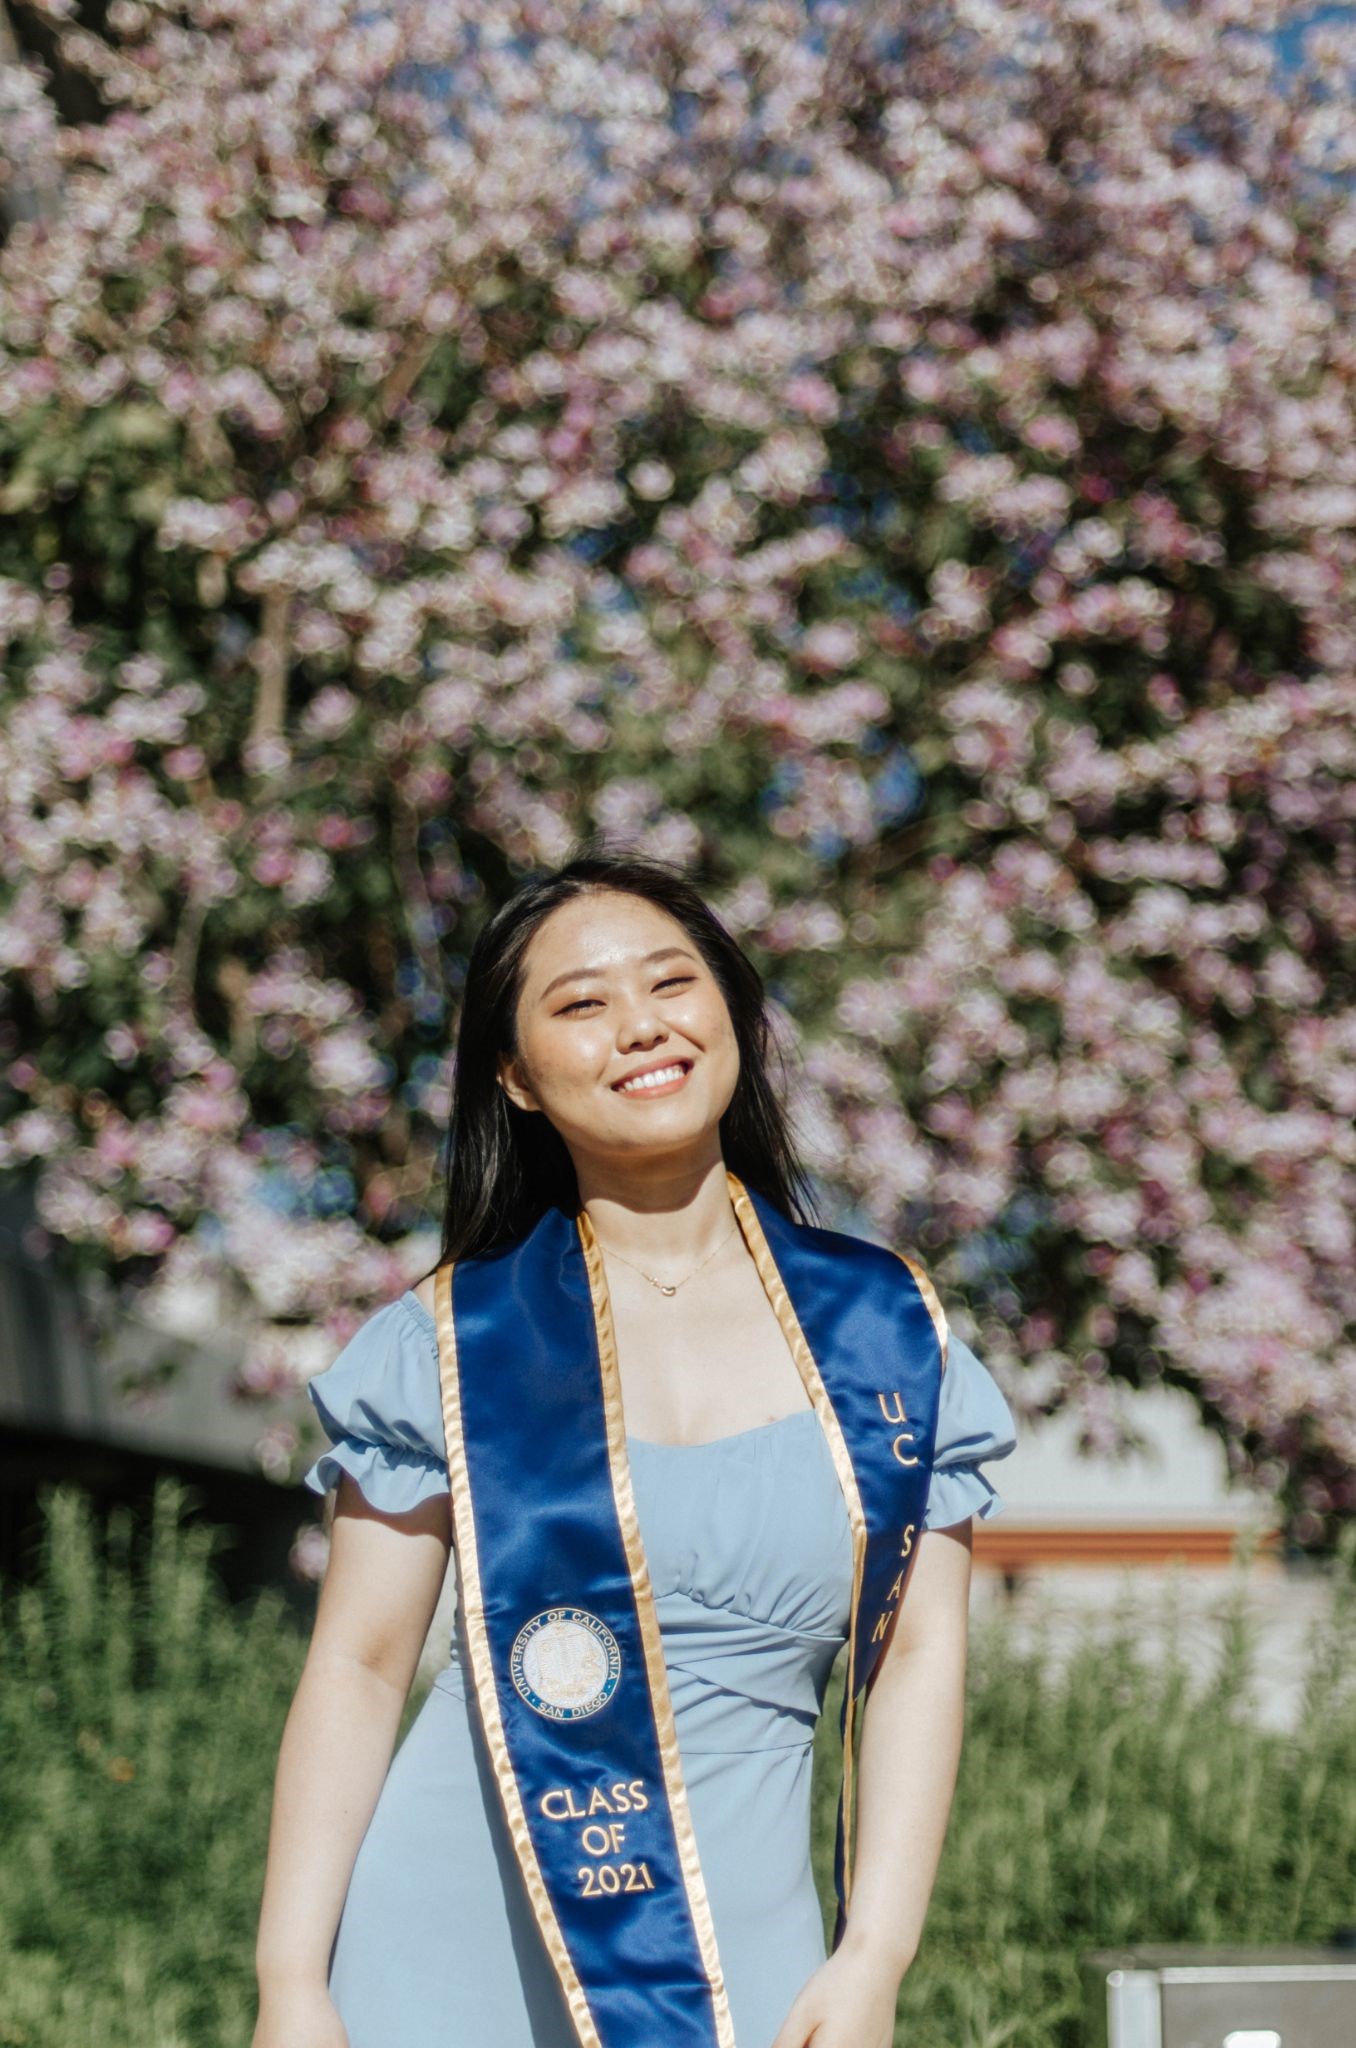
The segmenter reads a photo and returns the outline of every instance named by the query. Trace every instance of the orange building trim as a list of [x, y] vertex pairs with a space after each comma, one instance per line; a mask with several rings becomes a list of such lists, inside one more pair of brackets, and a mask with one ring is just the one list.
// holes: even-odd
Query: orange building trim
[[[1050, 1522], [1016, 1522], [1000, 1516], [990, 1525], [976, 1518], [974, 1525], [974, 1565], [1008, 1574], [1053, 1566], [1111, 1568], [1127, 1566], [1166, 1566], [1178, 1563], [1196, 1567], [1230, 1567], [1244, 1533], [1229, 1524], [1156, 1524], [1084, 1525]], [[1255, 1538], [1254, 1563], [1269, 1569], [1281, 1569], [1280, 1539], [1277, 1531], [1266, 1531]]]

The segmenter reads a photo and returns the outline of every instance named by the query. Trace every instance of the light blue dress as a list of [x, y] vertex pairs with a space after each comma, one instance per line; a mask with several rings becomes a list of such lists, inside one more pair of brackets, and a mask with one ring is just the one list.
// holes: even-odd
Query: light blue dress
[[[823, 1920], [810, 1865], [811, 1747], [831, 1668], [847, 1634], [852, 1566], [850, 1526], [823, 1429], [811, 1409], [699, 1445], [662, 1445], [628, 1436], [635, 1497], [659, 1619], [692, 1820], [727, 1984], [737, 2048], [769, 2048], [797, 1992], [825, 1956]], [[524, 1893], [469, 1694], [459, 1616], [450, 1656], [398, 1749], [358, 1852], [331, 1957], [330, 1990], [354, 2048], [577, 2048], [577, 2040]], [[332, 1445], [304, 1476], [321, 1495], [347, 1471], [373, 1507], [396, 1514], [448, 1489], [435, 1324], [412, 1291], [374, 1313], [308, 1390]], [[1014, 1448], [1012, 1413], [989, 1373], [953, 1333], [942, 1386], [937, 1449], [924, 1528], [996, 1513], [1001, 1500], [978, 1466]]]

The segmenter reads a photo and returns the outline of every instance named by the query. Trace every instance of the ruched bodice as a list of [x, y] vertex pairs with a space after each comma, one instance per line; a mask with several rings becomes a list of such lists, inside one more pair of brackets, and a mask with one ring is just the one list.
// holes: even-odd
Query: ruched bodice
[[633, 1482], [683, 1751], [802, 1745], [812, 1739], [834, 1658], [847, 1636], [852, 1570], [851, 1532], [825, 1436], [814, 1411], [809, 1410], [706, 1444], [673, 1446], [628, 1438]]
[[[847, 1637], [852, 1565], [850, 1528], [824, 1434], [812, 1409], [745, 1431], [697, 1445], [658, 1444], [627, 1436], [632, 1479], [683, 1755], [803, 1747], [812, 1741], [834, 1659]], [[452, 1643], [452, 1667], [444, 1682], [464, 1693], [460, 1631]]]
[[[852, 1573], [851, 1529], [825, 1432], [810, 1408], [754, 1428], [689, 1446], [626, 1438], [636, 1507], [655, 1604], [690, 1809], [739, 2048], [768, 2048], [802, 1982], [825, 1956], [824, 1927], [809, 1860], [812, 1737], [835, 1656], [847, 1637]], [[576, 2048], [576, 2038], [524, 1896], [467, 1682], [459, 1603], [449, 1659], [396, 1756], [354, 1865], [331, 1966], [331, 1989], [354, 2048], [444, 2048], [449, 2037], [485, 2048]], [[447, 1487], [434, 1321], [411, 1292], [374, 1315], [309, 1391], [332, 1444], [305, 1476], [317, 1493], [348, 1471], [374, 1506], [398, 1514]], [[978, 1466], [1014, 1445], [1007, 1404], [978, 1360], [952, 1337], [925, 1528], [997, 1511], [998, 1497]]]

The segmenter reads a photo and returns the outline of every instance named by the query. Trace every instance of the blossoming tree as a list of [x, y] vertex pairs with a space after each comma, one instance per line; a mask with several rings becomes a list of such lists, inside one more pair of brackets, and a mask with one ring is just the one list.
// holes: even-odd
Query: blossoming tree
[[518, 876], [598, 831], [689, 863], [769, 975], [787, 1029], [804, 1148], [840, 1213], [924, 1257], [953, 1316], [1027, 1415], [1074, 1403], [1097, 1444], [1129, 1427], [1122, 1389], [1160, 1378], [1184, 1386], [1308, 1544], [1356, 1503], [1356, 724], [1356, 360], [1351, 31], [1310, 29], [1298, 71], [1276, 72], [1273, 0], [953, 0], [953, 5], [409, 0], [378, 13], [345, 0], [111, 0], [105, 41], [44, 0], [65, 63], [96, 81], [105, 117], [60, 128], [33, 67], [0, 71], [5, 183], [57, 163], [60, 204], [14, 221], [0, 256], [0, 855], [0, 1164], [31, 1177], [45, 1231], [168, 1321], [239, 1319], [266, 1463], [294, 1467], [298, 1386], [363, 1315], [430, 1263], [459, 974], [477, 925]]

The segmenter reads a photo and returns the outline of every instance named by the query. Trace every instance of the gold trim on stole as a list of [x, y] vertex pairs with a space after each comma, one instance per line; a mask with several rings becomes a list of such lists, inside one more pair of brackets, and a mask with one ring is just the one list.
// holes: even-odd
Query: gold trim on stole
[[946, 1371], [948, 1350], [948, 1326], [942, 1305], [934, 1287], [921, 1265], [913, 1257], [901, 1252], [896, 1252], [896, 1256], [905, 1264], [915, 1280], [932, 1320], [939, 1340], [942, 1373]]
[[506, 1741], [494, 1677], [483, 1602], [463, 1428], [451, 1288], [452, 1261], [435, 1272], [435, 1302], [444, 1426], [447, 1448], [463, 1622], [487, 1745], [514, 1849], [541, 1934], [564, 1991], [582, 2048], [602, 2048], [602, 2041], [559, 1924], [536, 1855]]
[[627, 1444], [619, 1367], [606, 1273], [589, 1212], [581, 1207], [576, 1220], [587, 1269], [598, 1344], [612, 1486], [626, 1554], [645, 1659], [646, 1671], [667, 1796], [687, 1896], [703, 1966], [711, 1987], [718, 2048], [735, 2048], [735, 2039], [714, 1924], [692, 1823], [660, 1633], [634, 1497]]
[[[591, 1219], [581, 1207], [576, 1222], [586, 1265], [599, 1352], [610, 1475], [633, 1589], [668, 1800], [696, 1937], [712, 1993], [718, 2048], [736, 2048], [711, 1911], [692, 1824], [653, 1595], [633, 1494], [618, 1362], [606, 1276]], [[440, 1377], [463, 1620], [486, 1740], [510, 1834], [535, 1917], [564, 1991], [582, 2048], [602, 2048], [601, 2039], [561, 1930], [535, 1853], [504, 1733], [485, 1622], [462, 1420], [449, 1261], [434, 1273]], [[866, 1518], [847, 1441], [743, 1181], [727, 1167], [727, 1186], [741, 1232], [827, 1440], [849, 1518], [853, 1545], [843, 1775], [844, 1829], [844, 1909], [850, 1901], [852, 1877], [852, 1812], [856, 1634], [867, 1542]], [[920, 1265], [899, 1252], [918, 1285], [939, 1337], [943, 1371], [947, 1353], [947, 1324], [938, 1296]]]
[[727, 1167], [727, 1182], [735, 1212], [754, 1263], [826, 1436], [849, 1517], [853, 1544], [853, 1572], [848, 1633], [848, 1660], [843, 1775], [844, 1839], [843, 1900], [845, 1911], [850, 1898], [852, 1869], [852, 1798], [855, 1697], [855, 1641], [867, 1543], [866, 1518], [848, 1446], [833, 1406], [778, 1269], [755, 1209], [740, 1179]]

